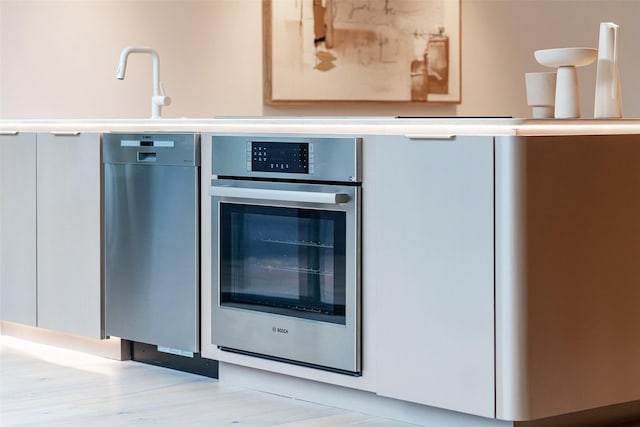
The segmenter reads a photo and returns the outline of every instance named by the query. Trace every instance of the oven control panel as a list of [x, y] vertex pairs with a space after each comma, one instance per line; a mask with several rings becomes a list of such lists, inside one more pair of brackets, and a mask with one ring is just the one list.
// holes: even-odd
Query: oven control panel
[[344, 182], [357, 184], [362, 182], [362, 138], [345, 136], [317, 136], [268, 134], [258, 135], [242, 134], [220, 135], [211, 135], [211, 174], [226, 178], [236, 177], [240, 178], [297, 181]]
[[309, 142], [286, 142], [288, 143], [273, 141], [247, 141], [247, 171], [252, 172], [272, 172], [294, 174], [314, 174], [314, 155], [313, 144]]

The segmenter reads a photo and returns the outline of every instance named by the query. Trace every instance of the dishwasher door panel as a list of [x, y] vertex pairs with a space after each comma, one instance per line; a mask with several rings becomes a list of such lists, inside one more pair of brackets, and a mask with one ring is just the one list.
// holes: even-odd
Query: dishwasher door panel
[[106, 163], [105, 168], [105, 326], [107, 334], [135, 341], [194, 352], [198, 352], [199, 324], [199, 283], [198, 169], [193, 167]]

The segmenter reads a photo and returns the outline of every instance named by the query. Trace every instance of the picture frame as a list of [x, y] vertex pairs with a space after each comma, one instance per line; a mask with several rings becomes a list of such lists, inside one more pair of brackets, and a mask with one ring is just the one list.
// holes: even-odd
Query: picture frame
[[355, 101], [362, 102], [461, 103], [460, 12], [460, 0], [263, 0], [264, 84], [264, 103], [269, 104]]

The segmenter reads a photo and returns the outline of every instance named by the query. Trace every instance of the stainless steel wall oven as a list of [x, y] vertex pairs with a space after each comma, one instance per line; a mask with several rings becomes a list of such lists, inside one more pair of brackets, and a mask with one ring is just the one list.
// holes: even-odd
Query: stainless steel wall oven
[[209, 192], [212, 198], [213, 263], [212, 342], [222, 349], [355, 375], [361, 373], [360, 358], [361, 139], [356, 138], [260, 137], [234, 135], [212, 137], [213, 180]]

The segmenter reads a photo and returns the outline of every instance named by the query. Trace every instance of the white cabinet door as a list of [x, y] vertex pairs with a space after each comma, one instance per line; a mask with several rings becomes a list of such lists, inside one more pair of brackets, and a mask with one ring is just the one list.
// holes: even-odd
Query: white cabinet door
[[[363, 187], [363, 221], [366, 230], [375, 231], [364, 236], [369, 277], [364, 277], [365, 286], [375, 285], [376, 294], [377, 362], [377, 393], [394, 398], [494, 418], [494, 236], [493, 183], [493, 137], [459, 137], [448, 140], [413, 140], [403, 137], [375, 137], [364, 143], [365, 157]], [[362, 293], [372, 291], [365, 287]]]
[[36, 135], [32, 133], [11, 135], [0, 135], [0, 319], [35, 326], [37, 321], [36, 310], [36, 144]]
[[94, 338], [103, 338], [101, 272], [101, 168], [100, 135], [95, 133], [72, 135], [55, 135], [41, 132], [37, 139], [37, 220], [38, 248], [37, 252], [38, 280], [38, 326], [72, 334]]

